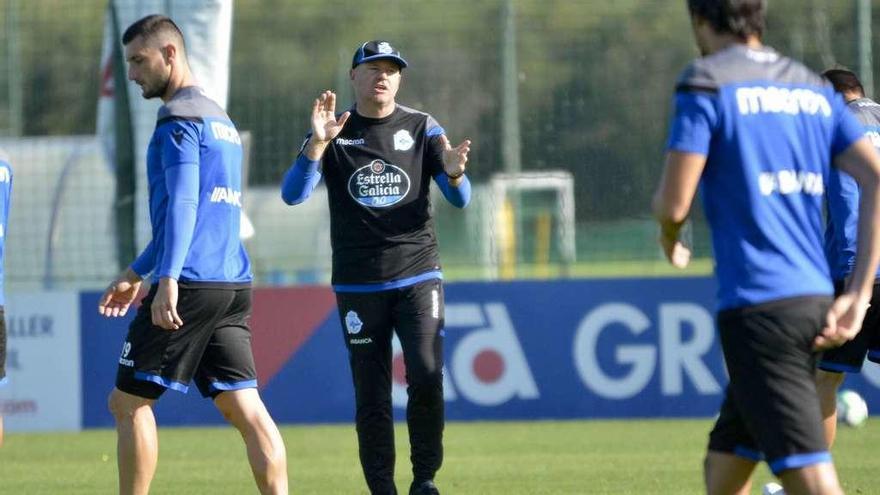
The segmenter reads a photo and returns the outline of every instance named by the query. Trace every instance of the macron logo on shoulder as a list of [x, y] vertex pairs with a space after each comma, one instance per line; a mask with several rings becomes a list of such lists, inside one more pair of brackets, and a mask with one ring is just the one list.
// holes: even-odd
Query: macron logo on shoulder
[[832, 108], [825, 96], [809, 89], [799, 88], [792, 89], [781, 87], [767, 86], [769, 87], [743, 87], [737, 88], [735, 94], [739, 111], [741, 115], [766, 114], [780, 114], [797, 115], [801, 114], [812, 115], [820, 114], [825, 117], [830, 117], [832, 113]]
[[9, 168], [5, 166], [0, 166], [0, 183], [9, 183], [11, 180], [11, 173]]
[[229, 142], [233, 144], [241, 145], [241, 139], [237, 131], [233, 126], [217, 121], [211, 121], [211, 130], [215, 138], [221, 140]]
[[237, 191], [227, 187], [218, 186], [213, 189], [211, 196], [210, 202], [215, 203], [225, 203], [242, 209], [241, 198], [241, 191]]

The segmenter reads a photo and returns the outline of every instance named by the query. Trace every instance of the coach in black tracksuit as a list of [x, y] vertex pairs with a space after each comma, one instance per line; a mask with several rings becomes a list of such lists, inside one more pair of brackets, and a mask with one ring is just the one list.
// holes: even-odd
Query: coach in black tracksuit
[[436, 239], [430, 207], [429, 185], [432, 178], [449, 202], [464, 208], [470, 199], [470, 184], [464, 173], [470, 141], [451, 147], [443, 129], [430, 115], [398, 105], [395, 98], [406, 62], [387, 41], [370, 41], [357, 48], [350, 73], [357, 105], [337, 117], [335, 113], [335, 94], [326, 90], [314, 103], [311, 116], [312, 130], [296, 160], [283, 179], [282, 196], [288, 205], [304, 201], [323, 175], [326, 181], [331, 217], [331, 240], [333, 251], [333, 283], [349, 355], [356, 395], [356, 417], [361, 463], [372, 494], [396, 494], [393, 478], [395, 460], [391, 398], [392, 331], [396, 332], [403, 348], [408, 386], [407, 422], [409, 429], [414, 478], [409, 494], [439, 494], [433, 479], [442, 462], [442, 434], [444, 422], [442, 371], [443, 287]]

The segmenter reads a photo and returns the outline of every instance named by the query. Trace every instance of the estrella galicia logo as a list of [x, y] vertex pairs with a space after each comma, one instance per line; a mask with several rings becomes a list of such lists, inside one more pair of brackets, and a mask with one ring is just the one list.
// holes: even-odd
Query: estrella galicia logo
[[345, 323], [347, 330], [349, 334], [356, 334], [360, 332], [363, 325], [363, 323], [356, 312], [351, 310], [346, 313], [345, 319]]
[[375, 159], [369, 164], [358, 169], [353, 173], [349, 181], [349, 192], [353, 199], [363, 206], [375, 208], [383, 208], [396, 204], [406, 196], [410, 189], [411, 181], [407, 174], [400, 168], [394, 165], [386, 163], [379, 159]]

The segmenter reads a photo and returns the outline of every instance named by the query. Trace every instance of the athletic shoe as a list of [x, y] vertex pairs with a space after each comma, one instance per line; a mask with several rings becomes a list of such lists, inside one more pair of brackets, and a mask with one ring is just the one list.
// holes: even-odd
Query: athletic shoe
[[782, 486], [777, 483], [773, 482], [769, 482], [763, 486], [762, 495], [785, 495], [785, 492]]
[[432, 480], [426, 480], [419, 482], [413, 481], [409, 491], [409, 495], [440, 495], [439, 491]]

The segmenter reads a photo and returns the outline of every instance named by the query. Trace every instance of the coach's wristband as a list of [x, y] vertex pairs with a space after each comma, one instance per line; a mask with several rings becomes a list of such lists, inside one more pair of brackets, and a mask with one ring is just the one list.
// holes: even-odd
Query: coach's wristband
[[446, 175], [448, 179], [453, 180], [457, 180], [461, 178], [465, 175], [465, 171], [462, 171], [460, 174], [456, 175], [451, 175], [444, 170], [444, 174]]

